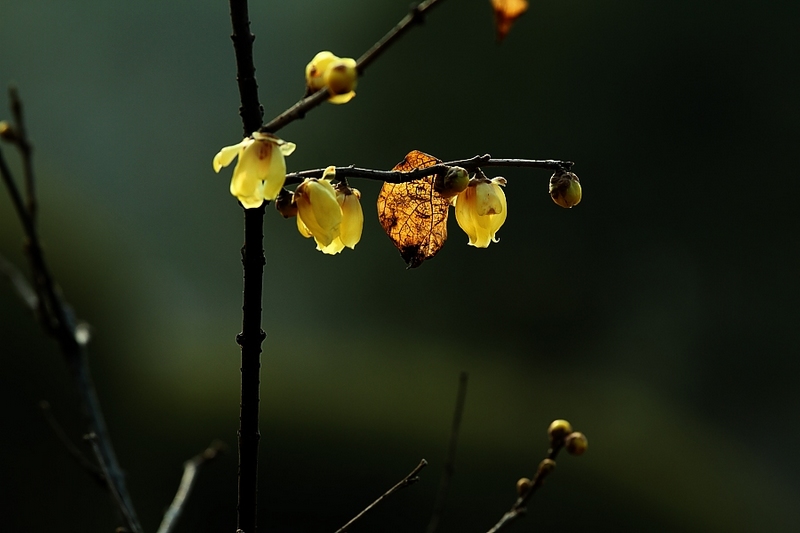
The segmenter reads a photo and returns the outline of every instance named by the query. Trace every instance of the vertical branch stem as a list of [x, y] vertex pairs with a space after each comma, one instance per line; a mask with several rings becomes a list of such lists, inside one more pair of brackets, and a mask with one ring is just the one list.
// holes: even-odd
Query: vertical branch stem
[[[263, 246], [263, 228], [264, 206], [254, 209], [244, 209], [245, 240], [242, 250], [243, 276], [243, 331], [236, 337], [241, 349], [241, 375], [240, 426], [238, 436], [239, 457], [237, 523], [238, 529], [247, 533], [257, 533], [257, 487], [259, 431], [258, 424], [259, 404], [261, 344], [266, 335], [261, 328], [261, 311], [263, 272], [265, 261]], [[234, 47], [237, 69], [237, 81], [241, 99], [240, 113], [245, 137], [261, 128], [263, 109], [259, 103], [258, 90], [253, 59], [253, 42], [255, 37], [250, 31], [248, 4], [246, 0], [229, 0], [230, 12], [233, 32], [231, 36]]]

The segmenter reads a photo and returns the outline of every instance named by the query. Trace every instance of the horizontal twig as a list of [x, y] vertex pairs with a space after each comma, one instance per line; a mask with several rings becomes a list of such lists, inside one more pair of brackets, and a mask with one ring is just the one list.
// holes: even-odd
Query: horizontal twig
[[[354, 166], [336, 167], [336, 179], [355, 178], [369, 179], [393, 183], [402, 183], [419, 179], [429, 175], [444, 174], [450, 167], [457, 166], [470, 170], [480, 167], [516, 167], [537, 168], [555, 171], [560, 170], [569, 171], [573, 165], [572, 161], [550, 160], [508, 159], [494, 159], [488, 154], [467, 159], [451, 161], [427, 167], [406, 172], [393, 170], [389, 171], [361, 168]], [[313, 169], [286, 174], [286, 185], [301, 183], [304, 178], [322, 178], [325, 169]]]
[[405, 477], [376, 500], [368, 506], [352, 519], [339, 529], [335, 533], [343, 533], [359, 519], [389, 496], [402, 489], [414, 483], [419, 480], [418, 473], [429, 463], [423, 458], [418, 465]]

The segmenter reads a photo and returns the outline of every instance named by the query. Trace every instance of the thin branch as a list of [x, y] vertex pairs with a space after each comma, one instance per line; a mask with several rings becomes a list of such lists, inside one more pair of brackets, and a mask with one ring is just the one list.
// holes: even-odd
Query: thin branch
[[[91, 439], [93, 449], [108, 481], [108, 485], [130, 530], [135, 533], [142, 531], [126, 486], [123, 474], [112, 445], [89, 369], [86, 345], [88, 338], [83, 327], [79, 326], [71, 308], [61, 296], [45, 258], [31, 212], [24, 205], [15, 181], [0, 151], [0, 172], [25, 233], [27, 253], [37, 296], [39, 320], [44, 330], [57, 341], [80, 396], [82, 409], [88, 428], [88, 433], [95, 436]], [[15, 113], [16, 118], [14, 142], [19, 146], [31, 146], [25, 133], [21, 110]], [[26, 165], [26, 172], [32, 173], [26, 180], [32, 193], [33, 178], [31, 165]], [[16, 92], [12, 91], [12, 108], [20, 101]]]
[[56, 437], [62, 444], [70, 455], [92, 478], [96, 482], [105, 489], [108, 489], [108, 482], [101, 469], [91, 462], [71, 440], [56, 419], [51, 410], [49, 402], [42, 400], [39, 405], [46, 422], [54, 433]]
[[[398, 171], [386, 171], [361, 168], [350, 166], [336, 168], [336, 179], [351, 178], [369, 179], [393, 183], [401, 183], [411, 181], [435, 174], [444, 174], [451, 166], [459, 166], [469, 170], [473, 170], [479, 167], [516, 167], [537, 168], [551, 170], [570, 170], [573, 165], [572, 161], [548, 160], [509, 159], [494, 159], [488, 154], [467, 159], [451, 161], [424, 168], [406, 172]], [[299, 183], [306, 178], [321, 178], [325, 169], [315, 169], [286, 174], [286, 185]]]
[[38, 202], [36, 198], [32, 156], [33, 150], [32, 145], [28, 138], [23, 117], [23, 106], [16, 87], [12, 86], [9, 89], [10, 105], [15, 122], [16, 144], [22, 156], [24, 178], [26, 193], [26, 205], [28, 214], [33, 225], [35, 226]]
[[455, 455], [463, 412], [465, 403], [468, 380], [468, 372], [462, 371], [459, 377], [459, 382], [455, 409], [454, 411], [449, 443], [444, 470], [435, 502], [431, 518], [427, 528], [427, 533], [435, 533], [444, 511], [450, 484], [455, 471]]
[[31, 311], [36, 312], [38, 305], [38, 298], [35, 291], [25, 277], [13, 264], [0, 254], [0, 273], [7, 278], [14, 289], [22, 301]]
[[[357, 72], [362, 75], [367, 66], [380, 56], [387, 48], [405, 34], [416, 23], [422, 23], [426, 12], [443, 0], [425, 0], [412, 6], [409, 13], [392, 29], [359, 58], [356, 65]], [[274, 133], [294, 121], [305, 117], [306, 113], [326, 101], [330, 96], [327, 88], [322, 88], [315, 93], [302, 99], [260, 128], [262, 133]], [[251, 132], [246, 132], [247, 136]]]
[[419, 481], [418, 473], [429, 463], [423, 458], [418, 465], [405, 477], [376, 500], [368, 506], [352, 519], [339, 529], [335, 533], [343, 533], [358, 520], [368, 512], [384, 500], [396, 492], [418, 481]]
[[222, 442], [216, 441], [203, 451], [184, 463], [184, 472], [175, 496], [170, 506], [166, 512], [156, 533], [170, 533], [176, 525], [190, 494], [195, 482], [197, 474], [202, 466], [216, 458], [219, 454], [225, 451], [226, 447]]
[[[259, 423], [261, 345], [266, 335], [261, 328], [263, 277], [264, 266], [266, 262], [263, 245], [263, 219], [265, 210], [263, 205], [255, 209], [244, 209], [244, 244], [241, 250], [243, 269], [243, 301], [242, 330], [236, 339], [241, 348], [241, 374], [240, 425], [238, 435], [238, 483], [237, 528], [248, 533], [257, 533], [257, 512], [258, 450], [260, 438]], [[230, 14], [233, 31], [232, 38], [234, 45], [241, 106], [240, 111], [244, 135], [249, 135], [262, 125], [263, 112], [259, 100], [253, 57], [253, 42], [255, 38], [250, 31], [250, 26], [247, 0], [230, 0]]]
[[531, 481], [529, 486], [517, 499], [509, 511], [504, 514], [502, 518], [486, 533], [496, 533], [507, 527], [512, 523], [526, 514], [527, 510], [526, 504], [530, 499], [542, 485], [545, 479], [552, 471], [555, 465], [554, 461], [564, 445], [563, 439], [552, 444], [547, 454], [546, 459], [541, 462], [535, 476]]

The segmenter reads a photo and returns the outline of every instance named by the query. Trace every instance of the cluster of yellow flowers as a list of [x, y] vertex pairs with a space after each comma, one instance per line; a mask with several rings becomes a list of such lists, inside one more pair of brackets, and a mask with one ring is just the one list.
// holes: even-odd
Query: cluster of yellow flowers
[[[276, 205], [285, 217], [296, 216], [298, 229], [303, 236], [314, 239], [319, 250], [327, 254], [337, 254], [347, 247], [353, 249], [360, 239], [363, 226], [363, 213], [360, 203], [360, 192], [341, 181], [334, 187], [335, 167], [326, 168], [322, 179], [308, 178], [297, 187], [293, 194], [283, 189], [286, 175], [285, 157], [294, 152], [296, 146], [271, 134], [255, 132], [238, 144], [222, 148], [213, 159], [214, 171], [218, 172], [238, 158], [229, 189], [245, 208], [258, 208], [265, 201], [277, 200]], [[466, 169], [452, 166], [444, 175], [437, 178], [434, 189], [454, 205], [457, 222], [469, 237], [468, 245], [484, 248], [497, 241], [496, 234], [507, 218], [507, 202], [502, 187], [507, 184], [503, 177], [488, 178], [479, 171], [471, 179]], [[357, 78], [356, 62], [351, 58], [339, 58], [327, 50], [317, 54], [305, 68], [307, 89], [312, 92], [328, 87], [331, 96], [329, 101], [337, 104], [346, 103], [354, 97]], [[570, 208], [581, 200], [581, 191], [578, 177], [569, 172], [557, 172], [550, 181], [550, 192], [556, 204]]]

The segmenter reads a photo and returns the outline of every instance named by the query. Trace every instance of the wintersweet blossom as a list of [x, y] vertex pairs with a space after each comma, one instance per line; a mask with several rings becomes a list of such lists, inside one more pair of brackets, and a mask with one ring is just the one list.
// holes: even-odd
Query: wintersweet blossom
[[321, 51], [307, 65], [305, 70], [307, 87], [310, 92], [315, 92], [326, 86], [332, 95], [328, 101], [335, 104], [342, 104], [351, 100], [355, 95], [358, 75], [355, 60], [351, 58], [339, 58], [329, 51]]
[[273, 201], [284, 185], [286, 172], [285, 157], [293, 153], [296, 147], [294, 143], [284, 141], [271, 134], [256, 132], [236, 145], [223, 147], [213, 159], [213, 169], [218, 173], [222, 167], [227, 167], [238, 155], [238, 161], [234, 169], [230, 186], [230, 193], [237, 198], [245, 208], [255, 208], [260, 206], [264, 200]]
[[336, 193], [330, 181], [326, 179], [307, 178], [296, 189], [294, 193], [294, 199], [298, 209], [297, 216], [298, 231], [305, 237], [313, 237], [317, 243], [318, 248], [322, 249], [331, 245], [334, 240], [338, 238], [343, 215], [341, 207], [336, 197]]
[[456, 197], [455, 206], [456, 221], [469, 237], [469, 245], [484, 248], [488, 247], [491, 242], [498, 242], [496, 233], [506, 220], [507, 212], [507, 205], [506, 198], [501, 186], [505, 186], [506, 180], [500, 176], [490, 180], [484, 176], [471, 179], [467, 188]]

